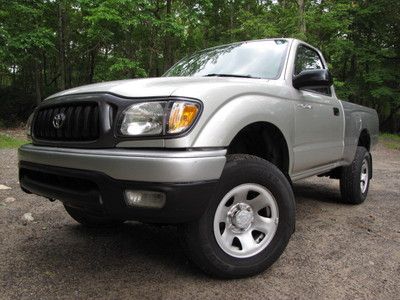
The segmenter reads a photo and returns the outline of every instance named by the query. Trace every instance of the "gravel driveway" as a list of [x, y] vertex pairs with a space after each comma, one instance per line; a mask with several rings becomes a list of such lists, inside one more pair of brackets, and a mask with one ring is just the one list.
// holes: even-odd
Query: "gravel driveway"
[[[367, 201], [358, 207], [338, 203], [339, 194], [338, 181], [316, 177], [296, 183], [294, 188], [297, 201], [297, 228], [284, 254], [269, 270], [258, 276], [246, 279], [225, 281], [208, 278], [189, 263], [180, 248], [175, 227], [159, 227], [130, 222], [117, 228], [102, 230], [86, 229], [78, 225], [68, 216], [59, 202], [51, 203], [40, 197], [23, 193], [19, 188], [17, 180], [17, 159], [16, 150], [0, 150], [0, 299], [104, 298], [109, 299], [143, 298], [160, 299], [205, 299], [289, 298], [314, 299], [361, 298], [400, 299], [400, 152], [379, 145], [374, 153], [374, 176]], [[12, 189], [2, 189], [1, 184]]]

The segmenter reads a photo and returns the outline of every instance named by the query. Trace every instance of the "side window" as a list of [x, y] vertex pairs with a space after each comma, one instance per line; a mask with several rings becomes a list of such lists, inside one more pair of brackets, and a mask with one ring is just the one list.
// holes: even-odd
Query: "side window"
[[[301, 73], [301, 71], [307, 70], [320, 69], [324, 69], [323, 64], [319, 55], [316, 51], [310, 48], [303, 45], [299, 45], [296, 53], [295, 66], [294, 75], [297, 75]], [[331, 95], [331, 89], [323, 87], [324, 88], [318, 87], [311, 87], [306, 89], [308, 90], [327, 95]]]
[[298, 75], [301, 71], [308, 70], [319, 69], [323, 69], [323, 65], [321, 60], [317, 52], [307, 47], [300, 45], [297, 50], [296, 56], [295, 67], [295, 74], [293, 75]]

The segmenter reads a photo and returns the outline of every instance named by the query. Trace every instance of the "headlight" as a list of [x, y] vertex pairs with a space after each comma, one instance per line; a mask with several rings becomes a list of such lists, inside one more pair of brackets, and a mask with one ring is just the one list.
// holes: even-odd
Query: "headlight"
[[124, 135], [160, 135], [163, 131], [164, 116], [165, 106], [166, 102], [147, 102], [133, 105], [128, 108], [124, 113], [124, 117], [121, 126], [121, 133]]
[[134, 104], [128, 107], [123, 113], [120, 131], [123, 135], [130, 136], [150, 136], [173, 135], [182, 133], [188, 130], [193, 125], [199, 114], [200, 108], [200, 104], [196, 102], [180, 100], [168, 101], [146, 102]]
[[34, 114], [33, 112], [29, 117], [26, 124], [26, 134], [29, 140], [30, 138], [31, 140], [32, 134], [32, 125]]

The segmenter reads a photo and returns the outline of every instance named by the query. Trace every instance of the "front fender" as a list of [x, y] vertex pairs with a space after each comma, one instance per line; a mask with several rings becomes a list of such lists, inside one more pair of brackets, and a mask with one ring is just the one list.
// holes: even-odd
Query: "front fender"
[[227, 148], [236, 135], [245, 127], [253, 123], [261, 122], [265, 122], [273, 124], [280, 130], [286, 141], [288, 147], [289, 161], [289, 170], [291, 170], [293, 160], [292, 143], [294, 131], [294, 119], [293, 102], [290, 100], [271, 96], [259, 95], [246, 95], [227, 101], [205, 120], [197, 130], [187, 137], [176, 140], [166, 141], [166, 147], [170, 146], [177, 147], [178, 145], [193, 148]]
[[250, 124], [258, 122], [267, 122], [276, 126], [282, 133], [286, 140], [289, 149], [291, 149], [291, 137], [293, 134], [293, 108], [292, 101], [279, 98], [254, 95], [247, 95], [230, 101], [218, 109], [208, 120], [198, 134], [193, 143], [193, 147], [198, 147], [202, 148], [207, 147], [227, 147], [240, 130]]

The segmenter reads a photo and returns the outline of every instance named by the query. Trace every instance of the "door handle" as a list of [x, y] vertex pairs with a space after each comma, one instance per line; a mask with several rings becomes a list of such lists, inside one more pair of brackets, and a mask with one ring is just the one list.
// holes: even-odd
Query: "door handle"
[[340, 113], [339, 108], [335, 107], [333, 108], [333, 112], [335, 116], [339, 116]]
[[306, 104], [299, 104], [297, 105], [299, 108], [306, 109], [312, 109], [312, 105]]

